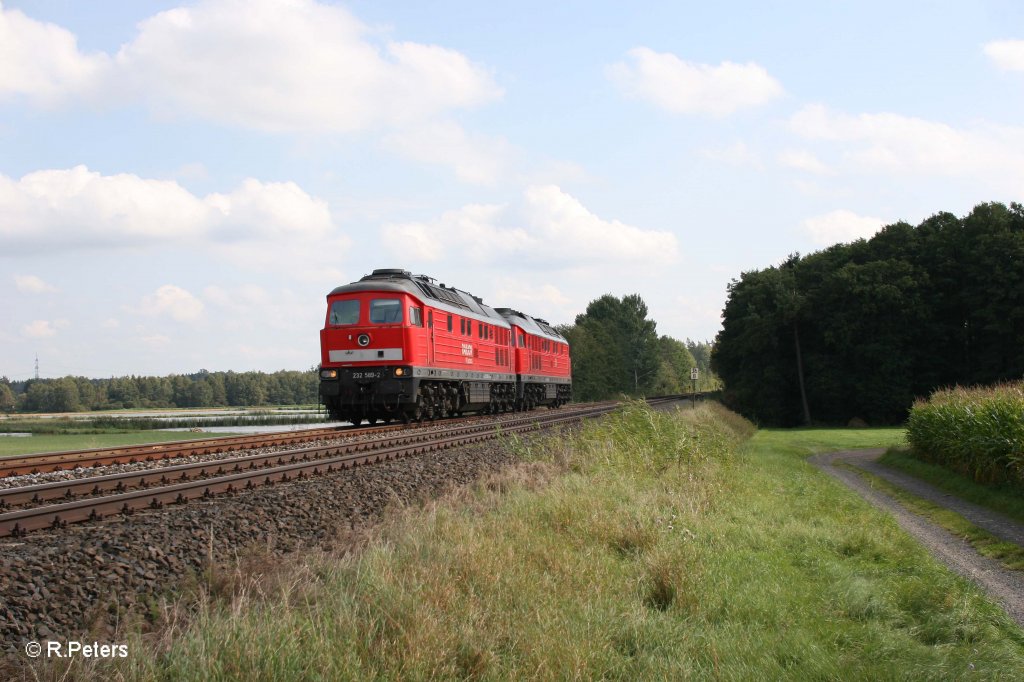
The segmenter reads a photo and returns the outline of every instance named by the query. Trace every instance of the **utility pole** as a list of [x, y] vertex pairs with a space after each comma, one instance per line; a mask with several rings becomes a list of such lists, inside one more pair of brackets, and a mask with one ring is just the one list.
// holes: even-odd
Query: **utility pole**
[[695, 411], [696, 401], [696, 387], [698, 376], [699, 371], [697, 367], [693, 367], [691, 370], [692, 392], [692, 407]]
[[40, 377], [39, 372], [39, 363], [38, 354], [36, 354], [35, 357], [35, 374], [34, 376], [35, 380], [39, 380]]

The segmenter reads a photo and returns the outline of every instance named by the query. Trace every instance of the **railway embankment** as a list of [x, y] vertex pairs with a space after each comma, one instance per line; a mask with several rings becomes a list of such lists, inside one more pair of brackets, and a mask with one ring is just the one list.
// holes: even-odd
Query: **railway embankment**
[[898, 430], [760, 431], [712, 405], [661, 413], [633, 404], [618, 414], [553, 438], [507, 439], [502, 466], [466, 474], [473, 481], [434, 499], [401, 503], [394, 498], [374, 521], [346, 529], [315, 551], [294, 552], [284, 561], [258, 547], [204, 575], [187, 596], [153, 605], [159, 616], [146, 633], [128, 628], [114, 634], [129, 646], [126, 659], [47, 662], [33, 672], [55, 677], [151, 679], [289, 679], [316, 676], [328, 679], [464, 677], [500, 678], [763, 679], [1012, 678], [1024, 665], [1024, 633], [980, 589], [944, 567], [887, 516], [805, 461], [811, 453], [834, 449], [891, 446], [903, 436]]

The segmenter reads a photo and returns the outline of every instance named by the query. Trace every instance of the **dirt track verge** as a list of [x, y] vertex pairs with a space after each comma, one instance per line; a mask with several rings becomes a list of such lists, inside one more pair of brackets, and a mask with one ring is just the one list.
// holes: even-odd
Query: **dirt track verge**
[[900, 526], [917, 539], [936, 557], [954, 571], [980, 585], [991, 597], [995, 599], [1020, 626], [1024, 627], [1024, 573], [1004, 568], [998, 561], [981, 555], [966, 541], [923, 517], [909, 511], [896, 500], [874, 488], [855, 472], [836, 465], [840, 462], [847, 463], [879, 476], [909, 492], [960, 514], [976, 525], [1008, 541], [1024, 545], [1024, 525], [981, 507], [964, 501], [905, 474], [892, 470], [874, 461], [884, 453], [883, 448], [829, 453], [810, 457], [810, 462], [854, 490], [874, 506], [892, 513]]

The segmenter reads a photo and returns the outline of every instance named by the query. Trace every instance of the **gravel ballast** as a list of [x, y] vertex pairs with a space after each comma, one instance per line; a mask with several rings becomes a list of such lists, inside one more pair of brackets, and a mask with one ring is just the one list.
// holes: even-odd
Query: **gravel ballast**
[[84, 634], [112, 638], [128, 614], [141, 615], [161, 595], [173, 596], [211, 564], [226, 563], [248, 548], [260, 548], [283, 554], [329, 545], [347, 533], [380, 519], [388, 506], [436, 497], [452, 487], [469, 483], [512, 462], [514, 457], [501, 440], [409, 457], [179, 506], [137, 513], [128, 518], [70, 526], [59, 531], [35, 532], [23, 538], [0, 541], [0, 628], [4, 652], [12, 659], [22, 658], [26, 641], [71, 638]]

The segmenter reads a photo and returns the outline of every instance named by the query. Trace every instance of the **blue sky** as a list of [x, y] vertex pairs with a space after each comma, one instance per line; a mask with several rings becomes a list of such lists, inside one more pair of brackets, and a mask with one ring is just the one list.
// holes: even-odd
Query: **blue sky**
[[42, 376], [156, 374], [199, 370], [304, 369], [316, 364], [325, 293], [378, 267], [404, 267], [481, 295], [491, 305], [516, 307], [558, 323], [570, 321], [603, 293], [642, 295], [662, 334], [713, 339], [729, 281], [741, 272], [863, 236], [897, 219], [917, 223], [940, 209], [962, 214], [981, 201], [1020, 201], [1024, 180], [1024, 6], [1016, 2], [520, 3], [272, 0], [208, 0], [196, 2], [1, 0], [0, 25], [0, 376], [29, 378], [38, 353]]

